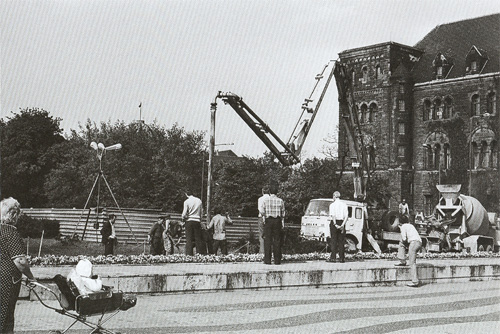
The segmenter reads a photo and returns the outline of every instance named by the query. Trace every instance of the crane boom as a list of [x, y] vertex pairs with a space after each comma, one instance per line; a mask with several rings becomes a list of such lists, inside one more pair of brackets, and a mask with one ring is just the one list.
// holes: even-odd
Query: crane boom
[[[281, 140], [259, 116], [246, 104], [240, 96], [232, 93], [225, 93], [219, 92], [217, 97], [222, 99], [226, 103], [230, 105], [235, 111], [278, 159], [283, 165], [288, 166], [300, 162], [300, 160], [290, 147]], [[280, 151], [273, 142], [271, 138], [275, 140], [284, 151]]]
[[[363, 133], [359, 123], [357, 107], [355, 103], [352, 84], [352, 78], [345, 65], [337, 61], [334, 67], [334, 73], [336, 80], [338, 92], [338, 98], [340, 106], [339, 112], [342, 112], [341, 122], [344, 127], [348, 137], [349, 149], [351, 156], [352, 166], [354, 170], [354, 195], [356, 199], [364, 199], [366, 196], [366, 184], [369, 183], [370, 173], [367, 157], [365, 144], [363, 138]], [[366, 175], [366, 181], [364, 178]]]

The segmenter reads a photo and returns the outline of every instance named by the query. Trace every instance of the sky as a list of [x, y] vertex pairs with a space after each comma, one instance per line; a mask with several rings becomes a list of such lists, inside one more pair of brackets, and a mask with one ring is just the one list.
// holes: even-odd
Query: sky
[[[141, 118], [147, 123], [155, 122], [168, 128], [176, 123], [188, 131], [205, 131], [207, 140], [210, 127], [210, 106], [219, 91], [234, 93], [242, 97], [246, 103], [284, 142], [288, 140], [301, 113], [301, 105], [310, 94], [315, 84], [315, 76], [343, 50], [391, 41], [413, 46], [437, 25], [500, 12], [500, 1], [494, 0], [288, 0], [161, 0], [85, 0], [1, 0], [0, 5], [0, 117], [4, 118], [21, 109], [35, 107], [49, 111], [51, 115], [62, 119], [61, 126], [66, 133], [89, 120], [97, 123], [123, 121], [127, 123]], [[230, 107], [218, 99], [216, 117], [216, 143], [219, 150], [231, 149], [239, 155], [260, 157], [268, 149]], [[338, 122], [338, 107], [336, 87], [332, 81], [303, 148], [303, 158], [324, 157], [325, 138], [335, 134]], [[320, 82], [320, 91], [326, 79]]]

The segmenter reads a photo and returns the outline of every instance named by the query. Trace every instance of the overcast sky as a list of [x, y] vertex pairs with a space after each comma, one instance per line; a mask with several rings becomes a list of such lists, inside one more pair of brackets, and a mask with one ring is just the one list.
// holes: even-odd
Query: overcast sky
[[[169, 127], [176, 123], [188, 130], [208, 131], [210, 127], [210, 105], [218, 91], [237, 93], [286, 142], [300, 115], [302, 101], [310, 94], [315, 82], [314, 78], [330, 60], [338, 58], [338, 53], [344, 50], [390, 41], [413, 46], [437, 25], [500, 12], [500, 0], [421, 0], [417, 1], [373, 0], [300, 1], [238, 0], [118, 1], [108, 0], [86, 1], [73, 0], [43, 1], [2, 0], [0, 4], [1, 118], [22, 108], [39, 107], [62, 119], [62, 127], [66, 133], [89, 119], [95, 122], [121, 120], [129, 122], [140, 118], [138, 104], [142, 101], [142, 119]], [[219, 102], [217, 113], [216, 143], [235, 143], [227, 147], [240, 155], [259, 156], [267, 149], [230, 107]], [[304, 148], [307, 157], [320, 156], [324, 138], [336, 130], [338, 114], [335, 83], [332, 82]]]

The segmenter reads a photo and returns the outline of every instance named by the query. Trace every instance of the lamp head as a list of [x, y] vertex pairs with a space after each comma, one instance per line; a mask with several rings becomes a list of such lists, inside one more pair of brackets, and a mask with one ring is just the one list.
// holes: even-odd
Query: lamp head
[[100, 150], [104, 150], [105, 148], [104, 144], [103, 143], [99, 143], [98, 146], [98, 147]]
[[123, 146], [119, 143], [112, 145], [105, 148], [105, 150], [120, 150], [122, 147]]
[[90, 147], [95, 150], [99, 149], [98, 148], [98, 146], [96, 142], [91, 142]]

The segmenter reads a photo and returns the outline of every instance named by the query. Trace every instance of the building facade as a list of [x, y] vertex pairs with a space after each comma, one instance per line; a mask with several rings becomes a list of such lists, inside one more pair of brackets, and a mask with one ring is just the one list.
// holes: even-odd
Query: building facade
[[[391, 42], [346, 50], [339, 54], [340, 61], [348, 66], [351, 75], [359, 122], [370, 166], [374, 173], [385, 174], [389, 180], [391, 199], [387, 205], [394, 210], [402, 198], [406, 199], [413, 211], [430, 215], [439, 198], [435, 184], [458, 183], [462, 185], [461, 192], [475, 197], [482, 202], [488, 211], [499, 211], [500, 205], [498, 146], [500, 125], [499, 120], [500, 58], [500, 14], [486, 16], [437, 26], [413, 47]], [[348, 148], [345, 130], [341, 127], [339, 131], [339, 151], [342, 155]], [[339, 121], [345, 111], [341, 109], [339, 113]]]

